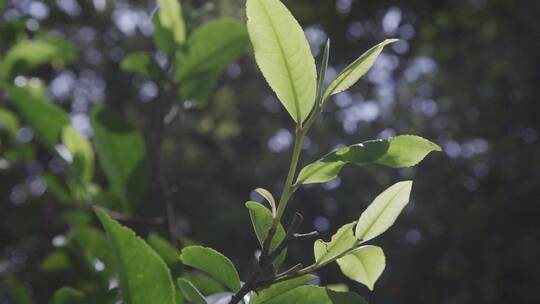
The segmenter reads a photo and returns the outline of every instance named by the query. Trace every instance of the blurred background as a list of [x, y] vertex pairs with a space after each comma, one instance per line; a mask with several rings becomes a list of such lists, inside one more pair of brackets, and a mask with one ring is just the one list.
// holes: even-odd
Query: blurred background
[[[300, 162], [305, 165], [341, 145], [401, 134], [418, 134], [439, 144], [445, 152], [432, 154], [416, 168], [397, 170], [376, 166], [360, 168], [347, 167], [335, 181], [300, 189], [289, 206], [305, 215], [302, 231], [318, 230], [326, 240], [338, 227], [355, 219], [377, 194], [398, 180], [414, 179], [412, 201], [391, 230], [375, 241], [386, 253], [388, 266], [373, 293], [342, 276], [335, 264], [319, 272], [322, 284], [344, 283], [374, 303], [538, 303], [540, 290], [540, 146], [538, 142], [540, 103], [540, 1], [468, 0], [426, 1], [284, 0], [304, 28], [317, 62], [327, 37], [331, 40], [329, 79], [368, 48], [388, 37], [402, 39], [386, 49], [366, 76], [349, 91], [336, 95], [310, 133]], [[250, 50], [237, 61], [227, 66], [204, 106], [195, 106], [191, 100], [178, 100], [170, 111], [171, 122], [163, 133], [163, 163], [177, 217], [176, 228], [185, 243], [196, 242], [218, 249], [233, 260], [244, 278], [249, 273], [258, 246], [244, 202], [250, 199], [261, 200], [252, 190], [260, 186], [279, 194], [288, 168], [294, 125], [259, 72]], [[78, 59], [58, 69], [45, 65], [28, 74], [14, 77], [13, 84], [19, 87], [36, 85], [54, 102], [69, 112], [73, 127], [90, 137], [93, 133], [87, 112], [97, 103], [104, 103], [140, 130], [151, 150], [153, 132], [150, 114], [158, 96], [158, 82], [120, 70], [120, 60], [133, 51], [154, 52], [151, 14], [155, 7], [154, 1], [100, 0], [2, 0], [0, 19], [0, 58], [21, 35], [63, 37], [74, 45]], [[35, 303], [46, 303], [56, 289], [66, 284], [86, 286], [88, 278], [75, 262], [67, 260], [68, 266], [47, 268], [42, 261], [52, 250], [63, 245], [69, 226], [62, 215], [68, 207], [51, 194], [44, 176], [51, 172], [62, 175], [56, 159], [35, 143], [32, 129], [21, 119], [20, 127], [13, 131], [19, 151], [3, 140], [0, 149], [0, 286], [0, 303], [17, 303], [7, 289], [23, 288]], [[244, 20], [244, 1], [230, 0], [202, 1], [182, 0], [188, 29], [217, 16], [230, 16]], [[134, 213], [138, 216], [163, 217], [163, 204], [147, 195]], [[297, 261], [312, 262], [312, 242], [307, 241], [291, 247], [288, 262], [292, 267]], [[142, 236], [153, 230], [167, 236], [165, 226], [140, 223], [127, 223]], [[96, 172], [97, 184], [107, 185], [102, 173]], [[1, 107], [9, 107], [2, 97]], [[20, 157], [5, 157], [8, 152]], [[290, 209], [284, 222], [290, 221]]]

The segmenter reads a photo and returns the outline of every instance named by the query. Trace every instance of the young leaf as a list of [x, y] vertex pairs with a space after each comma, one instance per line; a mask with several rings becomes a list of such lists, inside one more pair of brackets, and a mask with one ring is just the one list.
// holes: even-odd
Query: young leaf
[[321, 102], [322, 101], [322, 97], [327, 70], [329, 58], [330, 38], [329, 40], [328, 38], [325, 46], [321, 63], [319, 70], [319, 75], [317, 85], [317, 101]]
[[370, 245], [360, 247], [341, 258], [337, 260], [337, 262], [343, 274], [351, 279], [363, 284], [371, 290], [373, 290], [375, 283], [385, 269], [385, 258], [383, 250], [379, 247]]
[[412, 181], [403, 181], [393, 185], [377, 196], [367, 209], [363, 212], [358, 221], [355, 232], [355, 236], [360, 242], [365, 242], [385, 232], [395, 221], [408, 202], [412, 186]]
[[150, 78], [154, 76], [157, 72], [157, 68], [151, 58], [149, 53], [142, 52], [134, 52], [125, 57], [121, 62], [120, 67], [123, 71], [135, 73]]
[[69, 287], [62, 287], [54, 293], [51, 303], [54, 304], [82, 304], [87, 303], [84, 293], [81, 292], [73, 288]]
[[256, 192], [264, 198], [270, 205], [272, 209], [272, 216], [275, 216], [276, 214], [276, 205], [275, 200], [272, 194], [267, 190], [263, 188], [256, 188], [254, 191]]
[[[273, 220], [272, 213], [265, 207], [261, 203], [249, 201], [245, 204], [249, 211], [252, 224], [260, 244], [262, 248], [262, 246], [272, 225]], [[276, 248], [286, 235], [283, 225], [279, 224], [275, 234], [272, 240], [270, 248], [270, 252]], [[275, 260], [273, 265], [277, 268], [280, 264], [281, 265], [286, 257], [287, 250], [285, 248]]]
[[178, 284], [181, 291], [184, 296], [190, 303], [199, 304], [207, 304], [207, 302], [204, 297], [198, 289], [189, 281], [183, 278], [179, 278], [178, 280]]
[[339, 256], [349, 250], [353, 248], [358, 242], [353, 233], [353, 228], [356, 222], [352, 222], [343, 226], [334, 234], [329, 242], [325, 242], [319, 239], [320, 240], [315, 241], [314, 246], [315, 263], [320, 266], [325, 265], [335, 260]]
[[368, 50], [352, 63], [343, 70], [330, 84], [325, 92], [323, 100], [326, 100], [330, 96], [334, 94], [339, 93], [347, 89], [356, 83], [371, 67], [385, 46], [391, 43], [398, 41], [398, 39], [387, 39]]
[[62, 132], [62, 142], [69, 152], [71, 153], [73, 160], [72, 164], [76, 175], [82, 182], [90, 182], [93, 176], [94, 170], [94, 152], [90, 143], [86, 137], [70, 126], [65, 126]]
[[323, 287], [315, 286], [300, 286], [272, 299], [264, 304], [301, 304], [305, 303], [314, 304], [367, 304], [367, 302], [355, 293], [349, 292], [337, 292]]
[[185, 42], [186, 34], [186, 30], [183, 18], [182, 17], [182, 12], [181, 8], [180, 1], [176, 0], [156, 0], [160, 7], [158, 13], [159, 21], [162, 27], [170, 31], [176, 44], [180, 45]]
[[70, 42], [61, 38], [53, 38], [55, 39], [33, 40], [22, 40], [9, 49], [3, 60], [0, 64], [0, 78], [7, 80], [18, 74], [25, 73], [43, 64], [52, 64], [53, 66], [69, 64], [77, 58], [77, 50]]
[[183, 99], [194, 99], [201, 102], [207, 97], [226, 65], [236, 60], [240, 55], [244, 53], [248, 45], [248, 34], [244, 24], [237, 20], [230, 18], [222, 18], [220, 19], [207, 22], [195, 29], [188, 39], [187, 44], [187, 52], [178, 54], [176, 60], [176, 71], [175, 78], [180, 84], [180, 94]]
[[393, 168], [411, 167], [417, 164], [427, 156], [431, 151], [441, 151], [440, 147], [430, 141], [418, 136], [410, 135], [402, 135], [381, 140], [372, 140], [342, 148], [325, 156], [320, 160], [305, 167], [301, 171], [297, 180], [299, 184], [321, 183], [329, 181], [337, 177], [344, 165], [350, 163], [360, 166], [366, 165], [374, 163], [384, 165]]
[[129, 304], [141, 304], [152, 303], [175, 304], [175, 290], [170, 273], [165, 263], [156, 252], [132, 231], [113, 220], [102, 209], [96, 209], [96, 213], [106, 231], [115, 256], [115, 262], [119, 277], [119, 282], [121, 293], [124, 303]]
[[17, 109], [33, 129], [38, 140], [52, 151], [55, 144], [58, 143], [62, 129], [70, 123], [67, 113], [61, 108], [50, 101], [32, 95], [21, 89], [10, 86], [6, 86], [9, 94], [9, 100], [15, 105]]
[[191, 246], [185, 248], [181, 251], [180, 258], [184, 264], [198, 269], [207, 273], [236, 293], [240, 288], [240, 281], [239, 276], [232, 262], [226, 257], [214, 249], [200, 246]]
[[254, 50], [257, 63], [268, 83], [277, 95], [281, 102], [297, 124], [301, 124], [308, 115], [314, 104], [316, 92], [316, 72], [315, 63], [307, 40], [301, 27], [286, 7], [278, 0], [247, 0], [248, 31]]
[[295, 288], [309, 283], [313, 281], [318, 277], [314, 275], [309, 274], [281, 282], [276, 283], [258, 292], [253, 294], [249, 303], [250, 304], [266, 304], [271, 300]]
[[98, 158], [113, 191], [116, 195], [122, 199], [125, 208], [130, 209], [128, 204], [136, 204], [142, 200], [144, 193], [146, 162], [146, 148], [141, 134], [116, 114], [106, 109], [104, 106], [99, 105], [94, 107], [91, 114], [91, 122], [94, 132], [93, 138]]

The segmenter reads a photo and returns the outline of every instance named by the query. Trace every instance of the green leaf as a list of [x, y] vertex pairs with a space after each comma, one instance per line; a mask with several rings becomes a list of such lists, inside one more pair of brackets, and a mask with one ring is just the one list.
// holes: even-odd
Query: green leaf
[[324, 50], [320, 67], [319, 68], [319, 75], [317, 85], [317, 101], [322, 102], [323, 90], [324, 84], [326, 79], [329, 57], [330, 39], [327, 39]]
[[197, 273], [183, 272], [182, 277], [186, 279], [192, 283], [203, 295], [207, 295], [225, 292], [227, 289], [220, 283], [206, 274]]
[[400, 168], [413, 166], [417, 164], [427, 156], [431, 151], [441, 151], [440, 147], [428, 140], [418, 136], [410, 135], [402, 135], [380, 140], [372, 140], [342, 148], [325, 156], [317, 162], [310, 164], [302, 169], [296, 183], [302, 184], [321, 183], [329, 181], [337, 177], [344, 165], [350, 163], [360, 166], [376, 163], [393, 168]]
[[83, 304], [87, 302], [83, 293], [73, 288], [69, 287], [62, 287], [54, 293], [51, 303], [54, 304]]
[[94, 142], [99, 161], [106, 175], [113, 192], [123, 201], [125, 210], [129, 210], [129, 204], [136, 204], [140, 202], [144, 196], [146, 168], [146, 150], [143, 138], [139, 132], [126, 122], [118, 115], [106, 109], [104, 106], [99, 105], [94, 107], [91, 114], [91, 122], [94, 132]]
[[186, 29], [182, 15], [182, 11], [180, 1], [176, 0], [156, 0], [160, 7], [157, 17], [159, 18], [160, 23], [162, 27], [170, 31], [176, 44], [180, 45], [184, 43], [186, 38]]
[[70, 126], [65, 126], [62, 132], [62, 141], [64, 145], [71, 154], [73, 159], [72, 164], [76, 175], [82, 182], [90, 182], [93, 176], [94, 168], [94, 153], [91, 144], [87, 138]]
[[175, 79], [180, 83], [180, 94], [183, 99], [194, 99], [195, 101], [202, 102], [207, 98], [226, 65], [236, 60], [240, 55], [244, 53], [248, 45], [248, 36], [246, 28], [240, 21], [230, 18], [224, 18], [207, 22], [195, 29], [188, 39], [187, 44], [187, 52], [177, 54]]
[[240, 281], [239, 276], [232, 262], [226, 257], [214, 249], [200, 246], [191, 246], [185, 248], [181, 251], [180, 258], [184, 264], [198, 269], [207, 273], [236, 293], [240, 288]]
[[11, 47], [0, 64], [0, 78], [7, 80], [12, 78], [18, 74], [22, 74], [28, 72], [37, 67], [44, 64], [51, 64], [54, 66], [59, 66], [68, 64], [74, 61], [77, 57], [77, 52], [75, 47], [69, 42], [61, 38], [53, 38], [55, 39], [33, 40], [21, 40]]
[[64, 250], [57, 250], [50, 253], [43, 259], [39, 265], [39, 270], [46, 272], [55, 272], [65, 270], [71, 266], [71, 262], [69, 257]]
[[187, 300], [191, 303], [198, 304], [207, 304], [207, 302], [204, 297], [198, 289], [189, 281], [183, 278], [179, 278], [178, 280], [178, 284], [182, 293]]
[[412, 181], [402, 181], [393, 185], [377, 196], [367, 209], [363, 212], [358, 221], [355, 232], [355, 236], [360, 242], [365, 242], [381, 234], [391, 227], [401, 212], [408, 202], [412, 186]]
[[9, 94], [9, 99], [16, 107], [19, 112], [33, 129], [38, 140], [52, 151], [55, 144], [58, 143], [62, 129], [70, 123], [68, 115], [63, 109], [46, 99], [34, 96], [21, 89], [10, 86], [6, 86]]
[[314, 246], [315, 263], [320, 266], [325, 265], [333, 261], [338, 257], [354, 247], [358, 242], [353, 233], [353, 228], [356, 222], [352, 222], [343, 226], [334, 234], [329, 242], [325, 242], [319, 239], [315, 241]]
[[253, 294], [249, 303], [250, 304], [263, 304], [267, 303], [271, 300], [295, 288], [309, 283], [313, 281], [317, 278], [315, 275], [308, 274], [281, 282], [276, 283], [258, 292]]
[[124, 303], [129, 304], [139, 304], [154, 303], [171, 304], [175, 303], [175, 290], [170, 273], [166, 265], [156, 252], [132, 231], [113, 220], [102, 209], [96, 209], [96, 213], [106, 231], [115, 256], [116, 266], [119, 276], [119, 282], [121, 293]]
[[366, 304], [367, 302], [358, 295], [351, 292], [337, 292], [323, 287], [315, 286], [301, 286], [278, 296], [267, 302], [264, 304], [303, 304], [307, 303], [312, 304]]
[[254, 191], [256, 192], [264, 198], [270, 205], [272, 209], [272, 215], [275, 216], [276, 210], [276, 203], [274, 198], [272, 194], [267, 190], [263, 188], [256, 188]]
[[398, 41], [398, 39], [387, 39], [371, 48], [343, 70], [330, 84], [325, 92], [323, 100], [325, 100], [332, 95], [346, 90], [357, 82], [371, 67], [385, 46], [391, 43]]
[[120, 64], [120, 68], [124, 71], [139, 74], [148, 78], [154, 77], [157, 73], [157, 68], [151, 58], [149, 53], [142, 52], [134, 52], [125, 57]]
[[341, 258], [337, 260], [337, 262], [343, 274], [351, 279], [363, 284], [371, 290], [373, 290], [375, 283], [383, 272], [386, 264], [384, 252], [380, 247], [374, 246], [363, 246], [358, 248]]
[[5, 130], [7, 134], [9, 134], [10, 137], [15, 138], [20, 126], [19, 121], [16, 115], [10, 111], [3, 109], [0, 108], [0, 130]]
[[[253, 227], [262, 249], [262, 247], [264, 242], [272, 225], [273, 219], [271, 211], [270, 211], [260, 203], [252, 201], [249, 201], [245, 204], [249, 211]], [[286, 233], [282, 225], [280, 224], [277, 229], [275, 234], [272, 240], [270, 248], [270, 252], [275, 249], [284, 238]], [[274, 265], [276, 268], [283, 263], [286, 257], [287, 250], [285, 248], [280, 254], [274, 261]]]
[[178, 254], [179, 254], [178, 250], [174, 247], [165, 239], [156, 233], [152, 232], [148, 234], [147, 240], [148, 244], [154, 249], [169, 266], [173, 265], [178, 262], [179, 264]]
[[[79, 226], [70, 231], [67, 236], [68, 240], [68, 244], [71, 248], [78, 249], [83, 253], [85, 261], [87, 262], [89, 268], [94, 272], [100, 273], [107, 282], [114, 273], [114, 257], [111, 246], [110, 246], [106, 236], [99, 230], [91, 226]], [[96, 260], [103, 262], [106, 268], [100, 270], [96, 270], [95, 265]]]
[[257, 63], [268, 83], [277, 95], [281, 102], [297, 124], [301, 124], [313, 108], [316, 92], [316, 72], [315, 63], [309, 45], [302, 29], [288, 9], [278, 0], [247, 0], [248, 31], [254, 50]]

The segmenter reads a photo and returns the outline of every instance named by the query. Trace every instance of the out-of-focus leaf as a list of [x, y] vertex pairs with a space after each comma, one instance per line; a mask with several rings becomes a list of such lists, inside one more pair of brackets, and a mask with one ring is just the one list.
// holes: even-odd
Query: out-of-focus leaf
[[351, 292], [337, 292], [323, 287], [315, 286], [300, 286], [272, 299], [264, 304], [302, 304], [306, 303], [313, 304], [366, 304], [365, 300], [356, 294]]
[[180, 256], [181, 259], [184, 264], [198, 269], [207, 273], [236, 293], [240, 288], [240, 281], [239, 276], [234, 266], [230, 260], [222, 254], [215, 250], [210, 248], [199, 246], [191, 246], [183, 249]]
[[54, 293], [51, 304], [82, 304], [87, 303], [84, 293], [81, 292], [73, 288], [69, 287], [62, 287]]
[[343, 70], [330, 84], [324, 94], [323, 100], [334, 94], [339, 93], [346, 90], [357, 82], [371, 67], [385, 46], [391, 43], [398, 41], [398, 39], [387, 39], [371, 48]]
[[0, 131], [5, 131], [10, 137], [14, 138], [20, 126], [19, 121], [16, 115], [10, 111], [4, 109], [0, 109]]
[[179, 274], [182, 268], [181, 262], [179, 258], [179, 253], [177, 249], [171, 245], [171, 243], [156, 233], [152, 232], [148, 234], [147, 240], [148, 244], [157, 252], [166, 263], [169, 267], [173, 275]]
[[54, 66], [60, 66], [68, 64], [74, 61], [77, 57], [77, 53], [76, 49], [71, 43], [64, 39], [60, 38], [36, 40], [21, 40], [10, 49], [0, 64], [0, 77], [6, 80], [13, 78], [17, 74], [25, 73], [43, 64], [51, 64]]
[[186, 30], [184, 21], [182, 15], [182, 10], [181, 6], [180, 1], [176, 0], [156, 0], [160, 7], [156, 17], [159, 19], [161, 26], [171, 32], [175, 43], [179, 46], [185, 42], [186, 34]]
[[344, 274], [351, 279], [363, 284], [371, 290], [373, 290], [375, 283], [384, 270], [386, 264], [384, 252], [380, 247], [374, 246], [363, 246], [358, 248], [341, 258], [337, 260], [337, 262], [343, 274]]
[[70, 123], [68, 115], [63, 109], [51, 102], [43, 98], [36, 97], [29, 94], [23, 90], [12, 86], [6, 86], [9, 94], [9, 100], [15, 105], [17, 109], [33, 129], [37, 138], [52, 151], [53, 147], [59, 140], [62, 129]]
[[187, 51], [184, 53], [178, 53], [176, 65], [176, 79], [179, 83], [180, 87], [180, 94], [183, 99], [193, 99], [201, 104], [204, 102], [226, 65], [237, 59], [246, 49], [248, 45], [248, 36], [246, 28], [240, 21], [230, 18], [224, 18], [207, 22], [195, 29], [188, 39], [187, 44]]
[[156, 252], [132, 231], [113, 220], [102, 210], [96, 208], [96, 213], [106, 231], [114, 253], [115, 259], [115, 263], [119, 276], [119, 281], [121, 293], [124, 303], [129, 304], [143, 304], [152, 303], [175, 304], [175, 288], [172, 282], [170, 273], [165, 263]]
[[120, 65], [121, 69], [125, 71], [139, 74], [148, 78], [151, 78], [155, 76], [157, 72], [157, 68], [151, 58], [149, 53], [142, 52], [134, 52], [125, 57], [122, 61]]
[[[68, 244], [73, 247], [81, 248], [89, 268], [93, 271], [98, 272], [103, 274], [105, 279], [108, 280], [112, 275], [114, 271], [114, 258], [112, 249], [106, 237], [102, 232], [95, 228], [90, 226], [81, 226], [73, 229], [68, 235]], [[104, 264], [103, 269], [96, 269], [96, 264], [98, 261]]]
[[71, 202], [72, 200], [70, 193], [66, 186], [58, 176], [51, 174], [46, 174], [42, 176], [47, 185], [47, 191], [51, 193], [62, 203], [66, 204]]
[[69, 256], [62, 250], [57, 250], [48, 254], [41, 262], [39, 266], [39, 270], [46, 272], [54, 272], [61, 271], [67, 269], [71, 266], [71, 262]]
[[121, 198], [124, 204], [124, 208], [128, 211], [130, 206], [139, 203], [144, 196], [146, 167], [146, 149], [142, 135], [118, 115], [108, 110], [103, 106], [95, 106], [91, 114], [91, 121], [94, 132], [94, 142], [99, 161], [107, 177], [113, 192]]
[[355, 232], [355, 236], [360, 242], [365, 242], [381, 234], [391, 227], [407, 203], [408, 203], [412, 186], [412, 181], [402, 181], [393, 185], [377, 196], [367, 209], [363, 212], [358, 221]]
[[198, 289], [189, 281], [183, 278], [179, 278], [178, 280], [178, 284], [182, 293], [187, 300], [191, 303], [198, 304], [207, 304], [207, 302], [204, 297]]
[[366, 165], [374, 163], [384, 165], [393, 168], [400, 168], [414, 166], [424, 159], [431, 151], [441, 151], [440, 147], [434, 143], [421, 137], [412, 135], [402, 135], [381, 140], [372, 140], [342, 148], [325, 156], [320, 160], [305, 167], [301, 171], [296, 182], [301, 184], [320, 183], [335, 179], [344, 165], [350, 163], [360, 166]]
[[[253, 227], [262, 249], [262, 247], [264, 242], [272, 225], [273, 219], [271, 211], [264, 206], [260, 203], [252, 201], [248, 201], [245, 205], [249, 210], [249, 212]], [[286, 235], [285, 231], [282, 225], [280, 223], [272, 240], [270, 248], [270, 252], [276, 248]], [[276, 268], [283, 263], [286, 257], [286, 249], [284, 249], [280, 255], [274, 260], [274, 265]]]
[[248, 31], [254, 50], [257, 63], [268, 83], [294, 120], [298, 123], [302, 123], [313, 107], [316, 93], [316, 71], [314, 59], [311, 53], [310, 47], [302, 29], [288, 9], [278, 0], [247, 0]]
[[292, 279], [281, 282], [276, 283], [258, 292], [253, 294], [249, 304], [263, 304], [267, 303], [271, 300], [293, 289], [306, 284], [315, 280], [317, 276], [308, 274]]
[[315, 261], [317, 265], [325, 265], [334, 260], [339, 256], [349, 250], [353, 248], [358, 242], [353, 233], [353, 228], [356, 222], [352, 222], [343, 226], [334, 234], [329, 242], [325, 242], [319, 239], [315, 241], [314, 245], [314, 249]]
[[65, 126], [62, 132], [62, 142], [72, 156], [72, 167], [76, 177], [85, 182], [90, 182], [93, 176], [94, 170], [94, 152], [90, 141], [83, 135], [70, 126]]

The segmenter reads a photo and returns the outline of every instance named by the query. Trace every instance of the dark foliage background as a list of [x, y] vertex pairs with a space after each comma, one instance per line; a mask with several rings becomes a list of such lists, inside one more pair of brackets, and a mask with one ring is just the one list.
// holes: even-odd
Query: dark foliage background
[[[386, 250], [388, 267], [372, 294], [350, 280], [349, 286], [365, 295], [373, 303], [538, 303], [540, 279], [540, 147], [538, 143], [540, 82], [540, 1], [473, 0], [415, 1], [293, 0], [284, 1], [305, 28], [314, 53], [318, 55], [327, 37], [331, 38], [330, 74], [334, 74], [369, 47], [389, 36], [403, 39], [386, 50], [364, 80], [347, 93], [336, 96], [308, 138], [302, 163], [307, 164], [338, 145], [403, 133], [418, 134], [437, 142], [445, 149], [413, 169], [392, 170], [379, 167], [347, 168], [338, 180], [319, 186], [302, 188], [295, 196], [292, 206], [305, 215], [304, 231], [319, 230], [326, 238], [340, 226], [356, 218], [376, 194], [399, 179], [414, 178], [413, 200], [393, 229], [378, 241]], [[293, 125], [260, 74], [250, 54], [228, 67], [205, 108], [195, 108], [190, 101], [176, 102], [176, 119], [164, 133], [165, 166], [182, 236], [218, 249], [234, 260], [244, 276], [249, 272], [257, 245], [243, 202], [256, 197], [251, 190], [261, 186], [278, 193], [288, 167]], [[91, 135], [86, 114], [93, 103], [104, 102], [142, 130], [149, 145], [153, 134], [151, 117], [157, 84], [121, 71], [118, 64], [127, 52], [153, 50], [149, 15], [155, 5], [150, 1], [13, 0], [1, 11], [0, 52], [3, 56], [19, 29], [31, 36], [46, 30], [65, 37], [77, 46], [80, 58], [61, 72], [44, 67], [34, 73], [45, 80], [51, 98], [71, 113], [72, 123]], [[44, 151], [38, 151], [37, 158], [0, 170], [0, 279], [15, 278], [30, 289], [36, 303], [45, 303], [57, 288], [83, 279], [76, 266], [57, 272], [42, 272], [37, 265], [67, 228], [59, 215], [63, 207], [40, 186], [40, 175], [50, 167], [51, 161]], [[189, 13], [188, 26], [192, 28], [204, 20], [221, 15], [244, 18], [243, 0], [197, 1], [181, 1]], [[135, 213], [142, 216], [163, 216], [163, 205], [149, 196]], [[291, 247], [289, 261], [312, 261], [311, 241]], [[345, 281], [334, 265], [320, 273], [324, 285]], [[143, 235], [154, 229], [166, 235], [165, 227], [133, 224], [132, 228]], [[0, 293], [0, 304], [12, 301]]]

